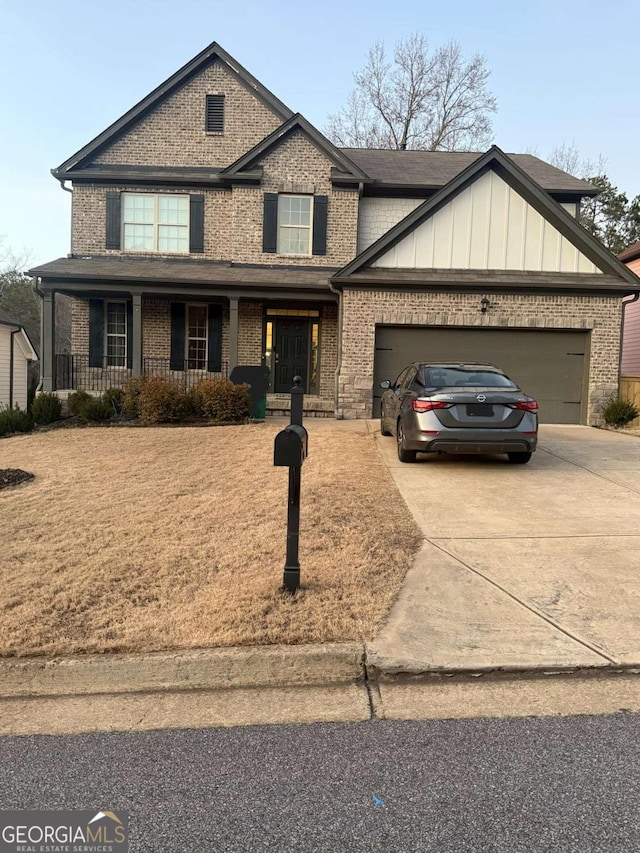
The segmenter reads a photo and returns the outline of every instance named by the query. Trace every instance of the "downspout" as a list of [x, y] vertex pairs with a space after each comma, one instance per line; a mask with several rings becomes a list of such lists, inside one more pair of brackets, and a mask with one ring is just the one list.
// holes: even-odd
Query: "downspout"
[[637, 301], [640, 297], [640, 291], [637, 291], [630, 299], [622, 301], [622, 311], [620, 333], [619, 363], [618, 374], [618, 396], [620, 392], [620, 380], [622, 373], [623, 342], [625, 325], [626, 311], [627, 306]]
[[9, 387], [9, 408], [13, 408], [14, 386], [14, 362], [15, 336], [20, 333], [20, 329], [16, 329], [10, 333], [10, 359], [9, 364], [10, 368]]

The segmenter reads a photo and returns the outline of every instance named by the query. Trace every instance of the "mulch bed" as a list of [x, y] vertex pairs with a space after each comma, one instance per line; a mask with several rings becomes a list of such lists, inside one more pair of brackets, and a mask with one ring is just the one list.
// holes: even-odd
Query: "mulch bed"
[[13, 486], [18, 485], [26, 481], [34, 479], [34, 474], [20, 469], [0, 469], [0, 490]]

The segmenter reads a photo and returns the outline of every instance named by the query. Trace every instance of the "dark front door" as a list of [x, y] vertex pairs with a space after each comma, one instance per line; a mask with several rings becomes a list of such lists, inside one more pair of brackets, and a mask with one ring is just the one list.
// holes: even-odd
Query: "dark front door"
[[309, 332], [309, 319], [277, 318], [275, 324], [275, 342], [276, 364], [274, 387], [275, 393], [288, 393], [293, 386], [293, 378], [298, 375], [303, 379], [302, 387], [307, 392], [308, 372]]

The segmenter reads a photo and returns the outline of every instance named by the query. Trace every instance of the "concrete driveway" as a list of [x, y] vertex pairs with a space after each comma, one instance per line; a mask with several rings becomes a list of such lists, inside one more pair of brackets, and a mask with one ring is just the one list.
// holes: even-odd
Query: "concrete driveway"
[[502, 457], [475, 457], [419, 456], [416, 464], [401, 464], [397, 459], [394, 439], [376, 435], [379, 450], [426, 539], [385, 625], [369, 647], [370, 661], [386, 672], [465, 671], [496, 669], [564, 669], [639, 665], [640, 657], [640, 438], [581, 426], [541, 426], [539, 448], [527, 466], [512, 466]]

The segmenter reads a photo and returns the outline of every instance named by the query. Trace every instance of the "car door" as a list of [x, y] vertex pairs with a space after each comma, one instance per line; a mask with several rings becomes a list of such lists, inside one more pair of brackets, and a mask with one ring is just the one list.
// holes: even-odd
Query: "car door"
[[410, 368], [405, 368], [399, 375], [392, 386], [384, 392], [382, 399], [382, 415], [384, 419], [391, 427], [394, 433], [399, 411], [399, 394], [405, 376]]
[[401, 386], [398, 390], [397, 397], [400, 417], [405, 418], [407, 414], [412, 413], [412, 400], [418, 396], [417, 369], [415, 366], [410, 366], [404, 374]]
[[409, 408], [411, 408], [410, 398], [415, 395], [412, 390], [417, 371], [415, 366], [411, 365], [400, 374], [392, 391], [391, 398], [393, 408], [387, 416], [391, 423], [395, 435], [398, 418], [403, 416], [403, 412], [407, 407], [407, 400]]

